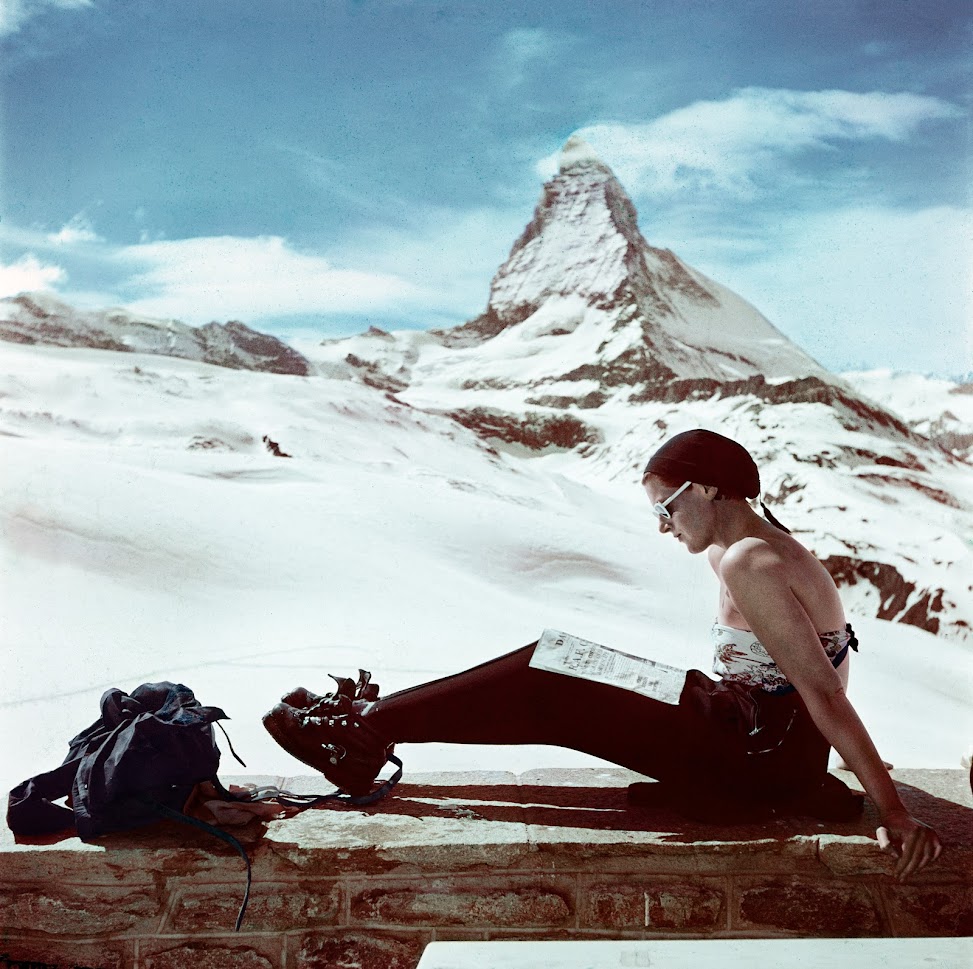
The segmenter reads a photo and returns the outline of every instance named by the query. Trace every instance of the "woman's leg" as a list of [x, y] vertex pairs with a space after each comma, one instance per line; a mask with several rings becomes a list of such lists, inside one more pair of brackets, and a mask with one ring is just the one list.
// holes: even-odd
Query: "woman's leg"
[[[712, 820], [732, 820], [732, 805], [769, 804], [775, 808], [827, 818], [849, 818], [861, 810], [860, 803], [842, 784], [827, 776], [828, 743], [818, 732], [796, 694], [786, 697], [752, 696], [752, 690], [715, 683], [699, 671], [690, 671], [678, 705], [666, 704], [623, 689], [529, 667], [535, 643], [463, 672], [376, 699], [377, 690], [365, 677], [357, 685], [346, 679], [334, 694], [321, 698], [298, 689], [264, 718], [267, 728], [284, 748], [352, 794], [367, 793], [395, 743], [420, 742], [495, 744], [548, 744], [576, 749], [665, 782], [686, 813]], [[753, 820], [745, 810], [737, 820]]]
[[681, 745], [685, 717], [680, 708], [620, 688], [533, 668], [529, 665], [535, 643], [460, 673], [408, 689], [378, 700], [364, 715], [367, 722], [395, 743], [428, 742], [491, 744], [546, 744], [571, 748], [653, 776], [663, 776]]
[[[693, 732], [685, 709], [618, 688], [529, 667], [535, 643], [461, 673], [398, 692], [372, 702], [354, 699], [349, 687], [346, 697], [326, 698], [302, 712], [284, 702], [263, 719], [268, 730], [286, 750], [346, 788], [344, 777], [362, 789], [384, 764], [384, 752], [396, 743], [423, 742], [494, 744], [548, 744], [575, 749], [660, 779], [675, 776], [680, 765], [685, 766], [687, 743]], [[338, 764], [331, 760], [337, 747]]]

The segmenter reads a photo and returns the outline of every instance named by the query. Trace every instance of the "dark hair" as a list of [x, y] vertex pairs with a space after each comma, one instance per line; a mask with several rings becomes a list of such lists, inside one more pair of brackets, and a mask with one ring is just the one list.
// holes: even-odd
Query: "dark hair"
[[[751, 455], [743, 446], [729, 438], [715, 432], [703, 429], [694, 429], [676, 435], [665, 442], [651, 457], [645, 467], [642, 480], [649, 474], [655, 475], [668, 485], [675, 487], [687, 480], [717, 487], [717, 499], [745, 499], [758, 497], [760, 493], [759, 470]], [[769, 511], [761, 500], [761, 506], [768, 521], [785, 532], [790, 532]]]
[[760, 494], [759, 471], [751, 455], [742, 445], [718, 433], [702, 429], [695, 429], [678, 434], [666, 441], [651, 457], [645, 467], [645, 473], [652, 473], [681, 481], [689, 480], [706, 485], [715, 485], [724, 497], [755, 498]]

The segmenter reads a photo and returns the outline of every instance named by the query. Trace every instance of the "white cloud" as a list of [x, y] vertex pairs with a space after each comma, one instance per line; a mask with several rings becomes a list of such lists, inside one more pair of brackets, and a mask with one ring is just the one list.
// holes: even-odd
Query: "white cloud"
[[52, 233], [48, 237], [49, 241], [59, 245], [72, 245], [80, 243], [100, 242], [104, 241], [95, 231], [93, 226], [85, 213], [81, 212], [77, 214], [56, 233]]
[[121, 248], [114, 261], [132, 271], [123, 288], [141, 294], [126, 304], [136, 312], [179, 319], [193, 324], [234, 317], [248, 319], [294, 315], [353, 313], [387, 310], [421, 303], [426, 296], [413, 284], [395, 275], [338, 268], [322, 257], [298, 252], [279, 236], [251, 237], [208, 237], [154, 242]]
[[76, 10], [95, 6], [92, 0], [1, 0], [0, 5], [0, 37], [16, 33], [28, 21], [38, 15], [51, 10], [59, 11], [68, 10]]
[[[122, 304], [150, 316], [173, 318], [196, 324], [236, 317], [252, 323], [267, 318], [320, 316], [324, 318], [376, 314], [391, 324], [433, 326], [462, 322], [486, 305], [490, 279], [526, 222], [525, 210], [519, 206], [502, 210], [437, 208], [412, 212], [407, 226], [397, 228], [377, 220], [344, 240], [334, 253], [299, 251], [283, 237], [204, 237], [176, 240], [142, 238], [139, 244], [116, 247], [96, 234], [88, 221], [78, 215], [57, 233], [21, 228], [8, 221], [0, 224], [0, 241], [24, 254], [35, 252], [52, 262], [65, 262], [74, 285], [60, 293], [67, 302], [90, 309]], [[8, 267], [7, 277], [12, 279], [16, 269], [17, 291], [65, 281], [69, 274], [55, 266], [43, 266], [31, 255], [31, 262]]]
[[62, 267], [41, 263], [35, 256], [28, 254], [11, 264], [0, 264], [0, 297], [15, 296], [19, 293], [52, 288], [54, 284], [66, 280], [66, 274]]
[[[699, 101], [642, 124], [603, 123], [585, 127], [575, 133], [589, 142], [632, 193], [674, 196], [680, 192], [716, 191], [745, 198], [754, 194], [760, 181], [779, 174], [782, 162], [805, 151], [833, 149], [839, 142], [872, 140], [905, 141], [923, 122], [962, 117], [961, 108], [936, 98], [906, 93], [827, 91], [807, 92], [746, 87], [723, 101]], [[557, 171], [558, 155], [551, 155], [538, 163], [539, 172], [546, 177]]]

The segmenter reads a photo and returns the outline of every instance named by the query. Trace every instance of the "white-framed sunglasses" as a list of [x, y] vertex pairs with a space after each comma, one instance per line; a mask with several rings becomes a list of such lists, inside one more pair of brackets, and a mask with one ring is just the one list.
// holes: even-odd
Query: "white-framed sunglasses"
[[664, 501], [655, 503], [652, 507], [655, 514], [661, 519], [667, 520], [671, 519], [671, 514], [667, 506], [677, 497], [691, 485], [692, 481], [685, 481], [677, 490]]

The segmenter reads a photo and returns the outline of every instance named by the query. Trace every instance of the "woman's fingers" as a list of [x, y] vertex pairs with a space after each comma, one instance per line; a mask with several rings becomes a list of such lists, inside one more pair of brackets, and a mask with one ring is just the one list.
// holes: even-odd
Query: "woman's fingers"
[[900, 847], [896, 846], [889, 831], [884, 827], [877, 832], [880, 846], [897, 860], [895, 872], [898, 879], [903, 882], [939, 857], [942, 846], [934, 830], [918, 823], [903, 839]]

